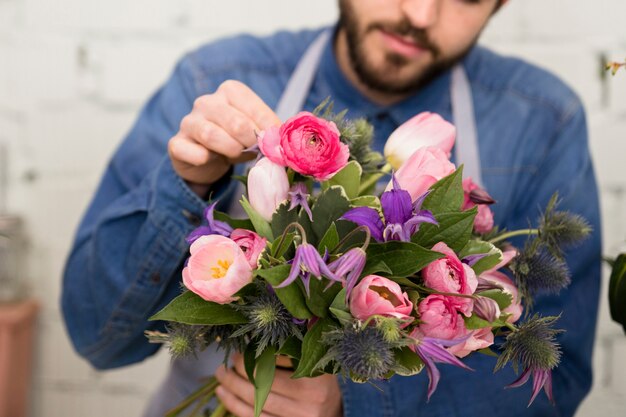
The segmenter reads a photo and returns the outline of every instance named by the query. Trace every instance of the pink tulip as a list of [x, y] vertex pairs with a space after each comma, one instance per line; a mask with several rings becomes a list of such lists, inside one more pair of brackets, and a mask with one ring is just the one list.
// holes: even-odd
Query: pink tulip
[[399, 169], [401, 165], [405, 163], [408, 157], [420, 148], [429, 147], [438, 147], [449, 156], [454, 145], [456, 133], [456, 128], [437, 114], [427, 112], [423, 112], [405, 122], [394, 131], [389, 137], [384, 148], [384, 154], [387, 160], [394, 169]]
[[287, 200], [289, 189], [289, 182], [285, 168], [273, 162], [268, 158], [261, 158], [249, 172], [248, 177], [248, 195], [250, 204], [265, 220], [270, 221], [274, 212], [281, 203]]
[[230, 238], [242, 249], [249, 264], [252, 269], [256, 270], [259, 256], [266, 246], [267, 242], [267, 239], [263, 238], [257, 234], [251, 231], [243, 229], [236, 229], [231, 233]]
[[[448, 159], [445, 152], [439, 148], [433, 147], [421, 148], [414, 152], [395, 174], [395, 177], [401, 188], [409, 192], [414, 202], [433, 186], [439, 180], [451, 174], [455, 171], [455, 166]], [[394, 187], [391, 181], [387, 187], [387, 192]]]
[[462, 358], [475, 351], [489, 347], [494, 343], [494, 336], [490, 327], [483, 328], [471, 331], [469, 338], [459, 344], [449, 347], [448, 351], [458, 357]]
[[[473, 270], [469, 265], [462, 263], [456, 254], [444, 242], [440, 242], [433, 246], [432, 250], [438, 252], [443, 253], [445, 257], [430, 263], [422, 271], [422, 276], [426, 286], [440, 292], [461, 294], [466, 295], [472, 295], [476, 290], [478, 283], [477, 278]], [[458, 307], [466, 316], [470, 316], [473, 306], [473, 301], [471, 298], [459, 297], [451, 297]]]
[[370, 275], [363, 278], [356, 287], [352, 290], [350, 298], [350, 311], [355, 318], [362, 320], [366, 320], [374, 315], [404, 319], [408, 321], [412, 319], [410, 315], [413, 310], [413, 305], [408, 298], [407, 294], [403, 292], [398, 284], [386, 278], [375, 275]]
[[208, 301], [222, 304], [226, 304], [236, 300], [235, 293], [252, 281], [252, 269], [243, 251], [232, 239], [219, 235], [206, 235], [200, 237], [192, 244], [190, 249], [191, 255], [182, 273], [184, 285], [191, 291]]
[[286, 166], [301, 174], [311, 176], [320, 181], [326, 180], [330, 178], [347, 164], [349, 157], [349, 147], [340, 141], [340, 133], [334, 122], [319, 118], [308, 112], [301, 112], [295, 116], [289, 119], [279, 127], [273, 127], [261, 133], [259, 137], [259, 147], [264, 155], [275, 163], [282, 166]]
[[468, 334], [463, 318], [458, 309], [457, 297], [452, 297], [435, 294], [428, 296], [419, 303], [418, 308], [420, 316], [420, 322], [419, 329], [422, 334], [426, 336], [438, 339], [451, 340], [460, 339], [464, 337]]

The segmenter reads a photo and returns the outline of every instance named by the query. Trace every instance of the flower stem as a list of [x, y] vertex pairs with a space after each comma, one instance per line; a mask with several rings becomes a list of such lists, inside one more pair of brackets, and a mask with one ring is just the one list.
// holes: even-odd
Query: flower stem
[[539, 229], [524, 229], [515, 231], [505, 233], [490, 240], [489, 239], [489, 243], [496, 243], [511, 238], [511, 237], [522, 236], [538, 235], [539, 233]]
[[222, 403], [218, 401], [218, 405], [216, 409], [211, 413], [210, 417], [225, 417], [227, 412], [228, 412], [225, 407]]
[[181, 412], [187, 408], [196, 401], [201, 399], [204, 397], [208, 398], [212, 398], [218, 385], [218, 383], [215, 377], [211, 377], [205, 384], [200, 387], [174, 408], [167, 412], [166, 417], [175, 417], [179, 416]]

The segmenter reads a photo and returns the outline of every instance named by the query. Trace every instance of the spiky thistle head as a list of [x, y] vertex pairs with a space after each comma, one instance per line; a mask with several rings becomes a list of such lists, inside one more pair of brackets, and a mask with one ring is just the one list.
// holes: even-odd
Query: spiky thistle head
[[517, 330], [508, 334], [505, 341], [502, 346], [503, 352], [498, 359], [496, 366], [496, 370], [500, 369], [509, 362], [511, 361], [516, 371], [520, 367], [525, 370], [537, 371], [538, 370], [550, 370], [556, 367], [560, 361], [561, 353], [560, 347], [556, 340], [556, 335], [563, 331], [552, 327], [559, 317], [542, 317], [535, 315], [526, 322], [519, 326]]
[[393, 318], [382, 317], [378, 319], [377, 318], [375, 326], [378, 330], [382, 336], [385, 341], [390, 344], [395, 344], [401, 341], [403, 335], [400, 328], [403, 321]]
[[247, 345], [246, 341], [244, 336], [232, 336], [239, 327], [234, 325], [214, 325], [210, 326], [206, 326], [203, 335], [205, 345], [207, 346], [213, 343], [217, 343], [219, 348], [224, 350], [225, 354], [224, 359], [226, 360], [230, 357], [230, 353], [234, 351], [239, 352], [243, 352]]
[[344, 327], [332, 336], [331, 354], [344, 372], [348, 373], [352, 380], [359, 382], [384, 378], [394, 364], [394, 357], [392, 346], [385, 340], [384, 336], [376, 327], [368, 326], [362, 328], [358, 325]]
[[547, 246], [552, 253], [559, 257], [562, 257], [562, 249], [577, 245], [587, 238], [592, 231], [592, 227], [582, 216], [566, 211], [558, 211], [557, 207], [559, 203], [558, 194], [554, 194], [539, 221], [539, 240]]
[[567, 287], [571, 282], [569, 270], [565, 262], [544, 250], [524, 250], [512, 261], [509, 267], [514, 274], [516, 278], [518, 286], [522, 295], [527, 301], [528, 305], [532, 305], [532, 297], [538, 294], [545, 293], [549, 293], [554, 294]]
[[169, 323], [166, 327], [167, 334], [165, 342], [169, 349], [171, 355], [175, 358], [182, 357], [186, 357], [196, 353], [196, 351], [205, 347], [203, 343], [203, 337], [202, 337], [204, 326], [191, 325], [180, 323]]
[[237, 337], [247, 335], [256, 342], [257, 346], [256, 353], [257, 358], [269, 344], [280, 348], [290, 336], [295, 336], [301, 339], [302, 335], [300, 327], [295, 321], [293, 317], [280, 301], [274, 292], [264, 290], [248, 303], [237, 307], [247, 318], [249, 322], [241, 327], [230, 336]]

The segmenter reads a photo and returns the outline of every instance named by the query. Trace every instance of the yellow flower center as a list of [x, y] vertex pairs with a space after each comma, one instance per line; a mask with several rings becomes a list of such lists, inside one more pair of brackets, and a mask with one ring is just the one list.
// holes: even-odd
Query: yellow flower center
[[228, 271], [229, 267], [232, 265], [232, 261], [224, 260], [221, 259], [217, 261], [217, 266], [215, 267], [211, 267], [212, 275], [212, 277], [217, 279], [222, 278], [225, 276]]

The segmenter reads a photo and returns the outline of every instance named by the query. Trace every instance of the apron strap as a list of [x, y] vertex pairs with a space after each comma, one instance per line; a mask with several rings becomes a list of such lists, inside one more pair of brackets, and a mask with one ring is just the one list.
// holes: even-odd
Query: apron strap
[[480, 157], [478, 145], [477, 129], [476, 127], [471, 88], [466, 73], [461, 64], [457, 64], [452, 70], [451, 95], [453, 121], [457, 129], [457, 133], [455, 147], [455, 157], [457, 165], [464, 164], [464, 177], [470, 177], [478, 185], [483, 186]]
[[331, 35], [331, 30], [324, 30], [310, 45], [298, 63], [287, 84], [283, 92], [276, 108], [276, 113], [282, 122], [299, 112], [302, 109], [318, 68], [324, 49]]

